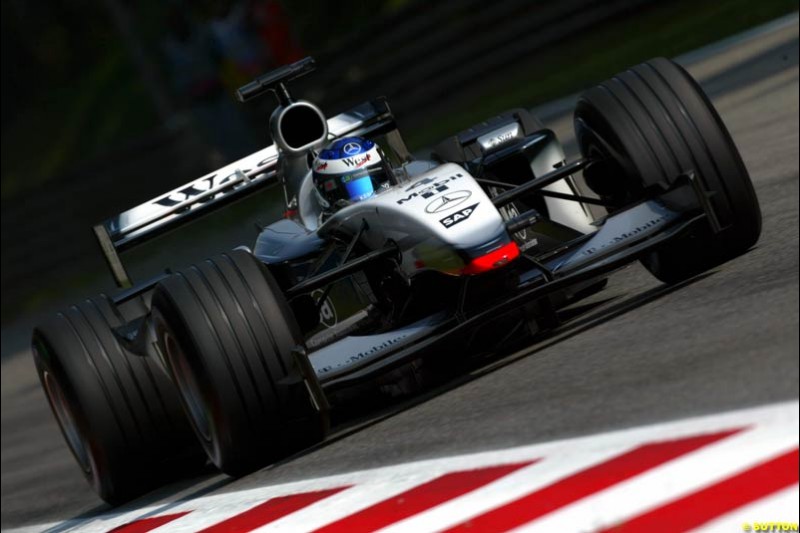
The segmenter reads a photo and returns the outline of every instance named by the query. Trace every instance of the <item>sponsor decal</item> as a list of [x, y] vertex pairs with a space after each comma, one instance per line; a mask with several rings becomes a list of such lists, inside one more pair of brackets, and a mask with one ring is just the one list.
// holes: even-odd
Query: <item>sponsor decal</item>
[[606, 248], [620, 243], [637, 236], [643, 232], [647, 231], [663, 222], [666, 217], [662, 216], [658, 216], [646, 222], [627, 231], [617, 235], [608, 241], [599, 245], [585, 249], [582, 253], [584, 255], [592, 255]]
[[484, 151], [490, 151], [513, 140], [521, 137], [520, 127], [518, 123], [514, 122], [506, 125], [478, 138], [477, 140], [479, 144]]
[[425, 211], [428, 213], [439, 213], [454, 208], [470, 198], [471, 192], [467, 190], [463, 190], [459, 191], [455, 191], [444, 194], [434, 199], [426, 206]]
[[[327, 328], [331, 328], [337, 325], [338, 321], [338, 318], [336, 310], [330, 297], [328, 295], [320, 307], [319, 315], [320, 323]], [[324, 293], [324, 289], [317, 289], [311, 292], [312, 297], [316, 302]]]
[[439, 176], [427, 177], [420, 180], [414, 183], [405, 189], [407, 193], [421, 186], [435, 183], [439, 183], [447, 181], [451, 181], [455, 179], [463, 177], [462, 173], [457, 173], [446, 178], [440, 178]]
[[387, 338], [376, 344], [362, 350], [342, 361], [338, 362], [334, 365], [327, 365], [316, 369], [320, 375], [328, 373], [344, 366], [359, 362], [387, 349], [394, 347], [403, 341], [408, 335], [405, 333], [400, 333], [392, 337]]
[[462, 173], [458, 173], [443, 178], [437, 177], [433, 177], [425, 178], [417, 182], [406, 188], [406, 192], [410, 192], [409, 195], [397, 201], [397, 205], [402, 205], [407, 202], [409, 202], [418, 197], [423, 198], [430, 198], [449, 189], [448, 183], [463, 177]]
[[[233, 181], [237, 178], [237, 171], [226, 176], [214, 175], [208, 177], [194, 182], [186, 187], [154, 201], [153, 204], [165, 207], [172, 207], [226, 183]], [[213, 195], [203, 201], [205, 202], [213, 200], [214, 195]]]
[[347, 155], [354, 155], [360, 152], [362, 148], [360, 144], [356, 142], [347, 142], [341, 150]]
[[359, 168], [364, 165], [371, 160], [371, 154], [367, 153], [360, 157], [345, 158], [341, 160], [349, 167]]
[[515, 132], [506, 132], [508, 133], [503, 133], [489, 140], [488, 145], [491, 149], [505, 143], [510, 140], [512, 140], [515, 136]]
[[392, 347], [402, 341], [407, 335], [403, 333], [391, 338], [389, 338], [378, 344], [356, 354], [347, 359], [347, 363], [354, 363], [370, 356], [376, 353]]
[[316, 168], [317, 171], [319, 171], [327, 169], [328, 165], [328, 163], [326, 162], [321, 162]]
[[474, 212], [479, 203], [477, 203], [470, 206], [464, 208], [440, 220], [440, 222], [445, 228], [449, 228], [469, 218]]
[[406, 188], [406, 192], [410, 191], [421, 186], [435, 182], [437, 178], [435, 177], [428, 177], [414, 183], [408, 187]]

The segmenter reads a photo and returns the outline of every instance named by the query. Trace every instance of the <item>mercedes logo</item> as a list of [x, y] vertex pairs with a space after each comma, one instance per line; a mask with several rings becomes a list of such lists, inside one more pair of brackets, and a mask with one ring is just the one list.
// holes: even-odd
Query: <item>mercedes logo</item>
[[425, 211], [428, 213], [437, 213], [445, 211], [455, 207], [467, 200], [471, 196], [471, 192], [466, 190], [462, 190], [444, 194], [434, 199], [426, 206]]
[[343, 148], [343, 152], [347, 155], [355, 155], [361, 151], [361, 145], [357, 143], [353, 142], [347, 142]]

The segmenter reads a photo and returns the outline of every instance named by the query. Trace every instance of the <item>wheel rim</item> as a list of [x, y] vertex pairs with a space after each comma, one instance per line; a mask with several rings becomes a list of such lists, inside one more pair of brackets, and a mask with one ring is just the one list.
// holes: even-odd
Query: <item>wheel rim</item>
[[67, 441], [68, 445], [80, 466], [88, 474], [92, 474], [92, 469], [88, 446], [77, 424], [64, 392], [54, 375], [45, 369], [42, 373], [42, 379], [45, 390], [58, 422]]
[[[641, 178], [634, 162], [617, 139], [613, 138], [613, 133], [592, 126], [588, 120], [578, 116], [575, 121], [576, 132], [582, 155], [594, 163], [583, 172], [588, 186], [602, 198], [614, 206], [608, 210], [612, 212], [624, 206], [637, 201], [644, 196], [644, 191], [641, 187]], [[596, 179], [591, 178], [599, 172], [608, 183], [602, 184], [598, 183]]]
[[205, 442], [212, 442], [211, 423], [203, 396], [202, 390], [180, 345], [176, 338], [165, 328], [162, 334], [162, 342], [180, 394], [192, 420], [194, 426]]

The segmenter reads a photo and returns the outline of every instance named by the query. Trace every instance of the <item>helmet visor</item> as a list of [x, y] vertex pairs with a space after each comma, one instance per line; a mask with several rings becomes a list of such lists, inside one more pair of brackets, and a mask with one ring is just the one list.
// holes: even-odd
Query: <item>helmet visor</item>
[[371, 174], [364, 174], [359, 176], [349, 175], [341, 177], [347, 195], [347, 199], [353, 202], [357, 202], [371, 197], [375, 192], [375, 188]]
[[333, 176], [321, 176], [321, 193], [330, 204], [334, 205], [342, 201], [353, 203], [362, 201], [372, 196], [389, 183], [389, 177], [384, 167], [379, 166], [367, 169], [362, 169], [349, 174]]

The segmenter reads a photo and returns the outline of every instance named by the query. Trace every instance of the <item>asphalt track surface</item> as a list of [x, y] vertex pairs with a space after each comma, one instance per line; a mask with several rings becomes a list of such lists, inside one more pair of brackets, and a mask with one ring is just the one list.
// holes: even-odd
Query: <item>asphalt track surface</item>
[[[796, 15], [761, 30], [679, 58], [705, 87], [732, 133], [754, 181], [765, 221], [760, 243], [747, 254], [682, 285], [672, 288], [659, 283], [637, 264], [615, 274], [606, 290], [586, 302], [574, 319], [549, 338], [494, 362], [485, 368], [338, 434], [327, 443], [235, 482], [213, 472], [162, 489], [131, 504], [142, 505], [169, 498], [230, 491], [412, 461], [535, 443], [799, 398], [798, 329], [798, 25]], [[2, 528], [54, 521], [107, 511], [83, 480], [58, 431], [39, 386], [29, 354], [19, 353], [2, 359]], [[569, 98], [538, 110], [546, 123], [560, 134], [573, 154]]]

